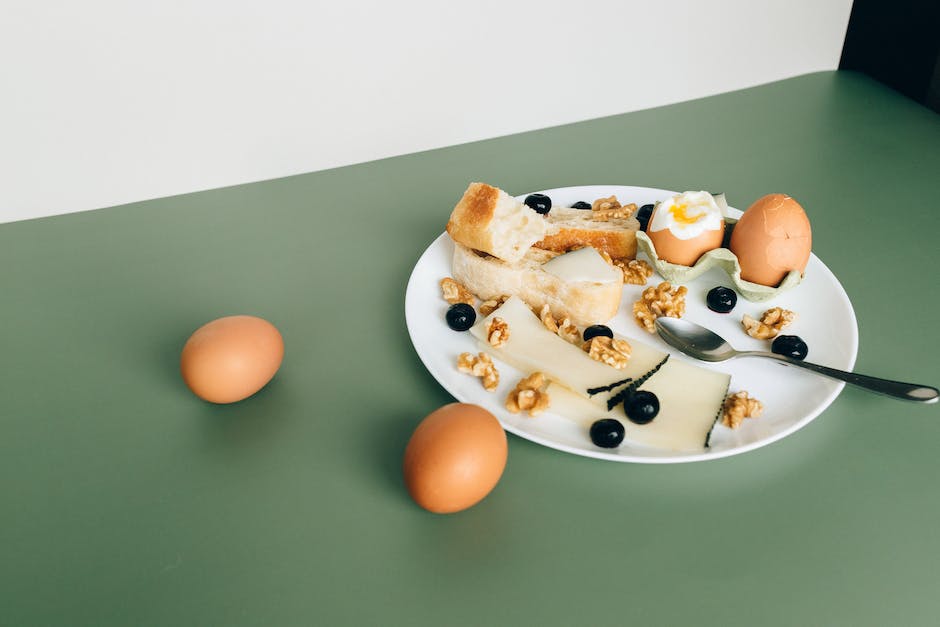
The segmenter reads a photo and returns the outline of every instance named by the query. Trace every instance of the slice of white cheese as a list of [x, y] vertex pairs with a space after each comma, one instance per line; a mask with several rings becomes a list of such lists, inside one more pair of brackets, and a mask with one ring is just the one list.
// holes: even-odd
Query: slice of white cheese
[[[627, 368], [619, 370], [590, 358], [585, 352], [547, 329], [522, 300], [512, 297], [494, 312], [476, 324], [471, 330], [488, 352], [526, 374], [540, 370], [554, 383], [549, 387], [550, 412], [584, 423], [587, 428], [597, 419], [612, 416], [624, 422], [627, 439], [636, 443], [678, 451], [701, 451], [706, 443], [728, 389], [730, 375], [703, 368], [674, 358], [670, 359], [639, 388], [656, 394], [660, 402], [660, 412], [653, 421], [645, 425], [636, 425], [627, 419], [620, 404], [608, 413], [605, 402], [611, 393], [601, 393], [589, 398], [588, 388], [605, 386], [627, 378], [638, 379], [657, 366], [667, 354], [628, 338], [633, 350]], [[495, 348], [486, 343], [486, 327], [494, 316], [503, 319], [509, 327], [509, 338], [503, 346]]]
[[615, 283], [622, 281], [622, 273], [615, 267], [607, 263], [593, 247], [589, 246], [560, 255], [542, 265], [543, 270], [566, 282]]
[[[510, 365], [526, 373], [541, 371], [550, 379], [558, 382], [586, 397], [588, 388], [605, 386], [624, 379], [640, 377], [658, 364], [666, 354], [630, 340], [632, 352], [627, 368], [619, 370], [590, 358], [580, 347], [570, 343], [547, 329], [522, 300], [512, 296], [498, 309], [471, 328], [471, 333], [482, 342], [486, 350]], [[486, 329], [491, 319], [496, 317], [503, 319], [509, 327], [509, 337], [505, 344], [499, 348], [491, 347], [486, 341]]]

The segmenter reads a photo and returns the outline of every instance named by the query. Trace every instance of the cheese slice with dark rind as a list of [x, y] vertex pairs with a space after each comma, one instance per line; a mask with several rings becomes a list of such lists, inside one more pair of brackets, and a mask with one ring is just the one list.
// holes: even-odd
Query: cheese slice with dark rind
[[[583, 423], [587, 427], [599, 418], [616, 417], [624, 423], [627, 437], [631, 442], [674, 451], [700, 451], [704, 449], [728, 391], [730, 375], [701, 367], [672, 357], [638, 387], [656, 394], [660, 401], [660, 411], [656, 418], [646, 425], [637, 425], [627, 420], [621, 404], [608, 411], [605, 402], [621, 388], [589, 397], [587, 389], [605, 386], [628, 378], [638, 380], [655, 368], [668, 354], [626, 337], [632, 348], [627, 368], [617, 369], [592, 359], [579, 347], [550, 332], [522, 300], [514, 297], [479, 322], [470, 330], [487, 352], [524, 373], [540, 371], [552, 382], [549, 388], [550, 412]], [[497, 349], [486, 342], [486, 329], [490, 321], [498, 316], [509, 326], [509, 338]]]

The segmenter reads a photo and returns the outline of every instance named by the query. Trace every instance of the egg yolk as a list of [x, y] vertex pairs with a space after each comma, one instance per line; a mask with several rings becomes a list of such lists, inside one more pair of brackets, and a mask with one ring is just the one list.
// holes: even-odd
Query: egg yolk
[[697, 223], [705, 214], [705, 212], [700, 212], [690, 216], [687, 212], [688, 205], [684, 204], [675, 204], [669, 210], [676, 222], [682, 225], [691, 225]]

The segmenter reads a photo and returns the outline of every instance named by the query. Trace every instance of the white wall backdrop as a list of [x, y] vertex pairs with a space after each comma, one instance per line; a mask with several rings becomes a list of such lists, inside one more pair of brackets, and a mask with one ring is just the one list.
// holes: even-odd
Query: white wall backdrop
[[581, 2], [512, 0], [451, 3], [428, 0], [377, 1], [199, 0], [0, 0], [0, 222], [76, 211], [322, 169], [687, 100], [837, 66], [852, 0], [586, 0]]

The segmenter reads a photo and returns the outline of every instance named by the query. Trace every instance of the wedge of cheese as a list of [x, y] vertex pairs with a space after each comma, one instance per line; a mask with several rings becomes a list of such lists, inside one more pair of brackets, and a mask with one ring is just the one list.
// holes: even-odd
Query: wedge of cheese
[[[626, 369], [617, 369], [592, 359], [581, 349], [548, 330], [523, 301], [514, 297], [470, 329], [486, 351], [525, 374], [541, 370], [550, 381], [551, 412], [588, 425], [601, 418], [614, 417], [624, 422], [627, 440], [635, 443], [676, 451], [700, 451], [705, 447], [728, 390], [730, 375], [703, 368], [678, 359], [670, 358], [638, 388], [655, 393], [660, 400], [660, 412], [653, 421], [645, 425], [636, 425], [627, 419], [620, 404], [608, 412], [605, 401], [619, 389], [590, 396], [587, 389], [606, 386], [628, 378], [637, 380], [656, 368], [668, 354], [626, 337], [633, 349]], [[498, 349], [486, 342], [486, 329], [492, 319], [499, 317], [509, 326], [509, 339]]]

